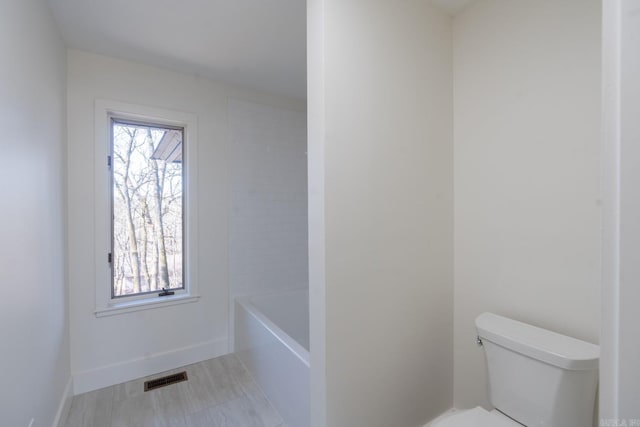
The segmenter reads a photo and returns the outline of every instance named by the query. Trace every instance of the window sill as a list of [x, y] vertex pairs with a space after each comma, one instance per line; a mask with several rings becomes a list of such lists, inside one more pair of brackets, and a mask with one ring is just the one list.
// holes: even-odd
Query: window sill
[[183, 294], [181, 295], [162, 297], [155, 297], [152, 299], [146, 299], [117, 303], [115, 303], [107, 307], [99, 308], [94, 312], [96, 317], [105, 317], [133, 312], [137, 311], [153, 309], [182, 304], [197, 302], [201, 296], [197, 295], [187, 295]]

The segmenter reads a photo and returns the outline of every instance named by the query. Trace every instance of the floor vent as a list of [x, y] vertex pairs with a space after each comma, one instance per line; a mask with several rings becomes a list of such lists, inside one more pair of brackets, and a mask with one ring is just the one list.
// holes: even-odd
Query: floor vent
[[146, 381], [144, 384], [144, 390], [145, 392], [180, 382], [187, 381], [188, 379], [186, 371], [184, 371], [179, 373], [170, 375], [152, 380]]

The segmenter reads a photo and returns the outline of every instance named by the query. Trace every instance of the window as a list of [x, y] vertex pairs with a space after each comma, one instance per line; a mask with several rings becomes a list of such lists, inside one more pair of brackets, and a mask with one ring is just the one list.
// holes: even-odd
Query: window
[[96, 144], [95, 149], [95, 225], [96, 316], [100, 317], [138, 310], [197, 301], [197, 219], [196, 210], [197, 176], [195, 154], [197, 149], [195, 116], [191, 114], [97, 99], [95, 111]]
[[123, 119], [111, 117], [111, 155], [109, 164], [111, 172], [111, 246], [111, 296], [117, 298], [152, 293], [167, 296], [178, 289], [184, 289], [183, 264], [183, 128], [153, 123], [139, 123]]

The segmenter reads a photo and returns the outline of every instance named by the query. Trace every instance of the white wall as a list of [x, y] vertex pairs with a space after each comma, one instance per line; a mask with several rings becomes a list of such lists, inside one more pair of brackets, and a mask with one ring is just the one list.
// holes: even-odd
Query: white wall
[[[316, 0], [309, 3], [309, 70], [309, 165], [311, 285], [312, 412], [315, 424], [334, 427], [419, 426], [452, 406], [452, 127], [451, 32], [450, 19], [421, 0], [390, 2], [386, 0]], [[315, 364], [324, 355], [326, 368]], [[326, 408], [322, 389], [326, 380]]]
[[620, 198], [621, 203], [620, 226], [621, 245], [620, 250], [620, 275], [622, 279], [619, 286], [619, 368], [618, 373], [620, 396], [618, 417], [640, 423], [640, 389], [637, 384], [640, 379], [640, 346], [638, 338], [640, 337], [640, 322], [638, 322], [638, 309], [640, 302], [640, 289], [638, 285], [640, 277], [640, 264], [638, 258], [640, 247], [640, 198], [638, 194], [638, 185], [640, 179], [640, 5], [637, 1], [623, 0], [621, 12], [621, 30], [620, 95], [620, 139], [621, 143]]
[[[197, 77], [121, 60], [70, 50], [68, 56], [68, 144], [69, 234], [71, 346], [71, 364], [77, 393], [218, 355], [227, 351], [229, 285], [228, 280], [228, 248], [230, 196], [228, 124], [228, 98], [232, 97], [286, 108], [303, 109], [303, 103], [219, 84]], [[94, 102], [96, 98], [195, 113], [198, 119], [198, 210], [199, 248], [198, 265], [200, 300], [194, 303], [99, 318], [95, 318], [94, 252], [93, 171], [94, 141]]]
[[600, 315], [600, 240], [599, 159], [600, 111], [600, 2], [596, 0], [532, 1], [480, 0], [454, 18], [455, 240], [455, 406], [462, 408], [488, 403], [484, 354], [476, 344], [475, 317], [485, 311], [490, 311], [593, 342], [598, 343]]
[[620, 226], [621, 243], [620, 250], [620, 273], [621, 281], [619, 287], [619, 369], [618, 373], [620, 396], [618, 417], [625, 419], [634, 419], [640, 423], [640, 393], [638, 389], [640, 349], [638, 338], [640, 331], [638, 320], [638, 304], [640, 300], [640, 291], [637, 280], [640, 276], [640, 265], [638, 261], [638, 253], [640, 238], [640, 200], [637, 192], [640, 175], [640, 153], [638, 145], [640, 138], [640, 79], [640, 4], [626, 0], [622, 2], [621, 14], [620, 99], [620, 130], [621, 152], [620, 183], [620, 199], [621, 203]]
[[325, 85], [326, 74], [325, 69], [325, 0], [307, 0], [307, 122], [308, 136], [307, 140], [308, 164], [308, 220], [309, 292], [309, 321], [310, 345], [313, 349], [310, 353], [310, 410], [312, 427], [326, 427], [327, 423], [326, 318], [326, 280], [325, 197], [325, 157], [324, 153], [326, 133], [325, 106], [326, 102]]
[[229, 250], [230, 264], [229, 276], [231, 297], [243, 295], [293, 289], [308, 288], [307, 219], [306, 116], [305, 111], [296, 111], [244, 101], [231, 100], [229, 104], [229, 140], [231, 155], [230, 165], [232, 201], [231, 205]]
[[640, 392], [637, 385], [640, 378], [640, 345], [638, 339], [640, 328], [637, 319], [637, 312], [640, 299], [638, 254], [640, 246], [640, 205], [637, 190], [640, 177], [640, 153], [638, 145], [640, 138], [640, 55], [640, 8], [637, 2], [632, 0], [612, 0], [604, 3], [604, 73], [603, 192], [605, 208], [603, 274], [603, 315], [601, 373], [601, 418], [619, 425], [637, 423], [640, 418]]
[[70, 376], [66, 278], [65, 273], [65, 231], [64, 146], [66, 64], [65, 49], [45, 3], [39, 0], [5, 0], [0, 3], [0, 54], [3, 59], [0, 69], [0, 127], [2, 131], [2, 166], [0, 174], [2, 185], [2, 204], [0, 226], [0, 281], [6, 294], [0, 303], [0, 357], [5, 385], [0, 391], [0, 425], [26, 427], [34, 417], [36, 426], [52, 426]]

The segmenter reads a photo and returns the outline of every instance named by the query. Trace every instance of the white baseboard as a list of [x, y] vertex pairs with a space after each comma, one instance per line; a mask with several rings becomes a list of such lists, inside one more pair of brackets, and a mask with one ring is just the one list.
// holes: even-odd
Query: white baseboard
[[63, 427], [67, 420], [70, 408], [73, 395], [73, 377], [70, 376], [67, 383], [62, 395], [60, 402], [52, 427]]
[[165, 352], [159, 353], [90, 370], [73, 373], [73, 391], [75, 395], [91, 391], [140, 378], [217, 357], [228, 353], [227, 339], [223, 338]]
[[458, 411], [456, 408], [452, 408], [437, 417], [426, 424], [424, 427], [430, 427], [434, 425], [437, 422], [445, 418]]

